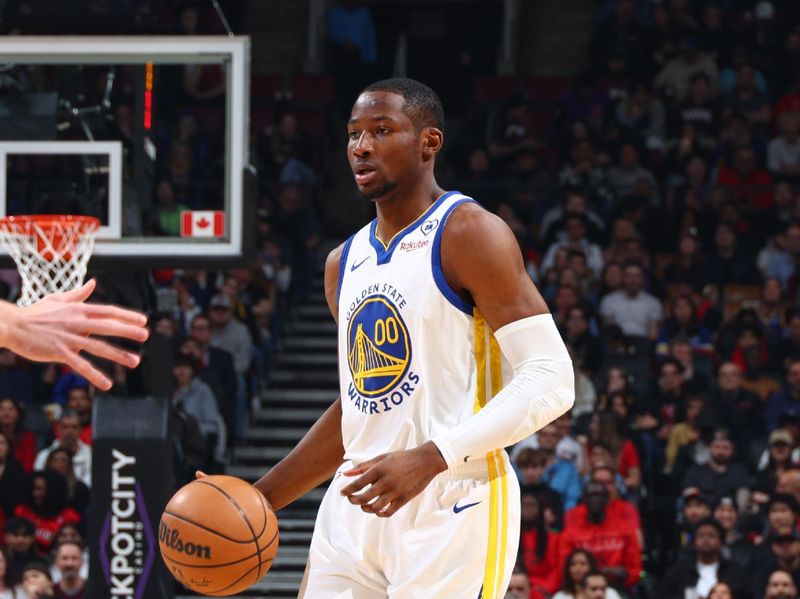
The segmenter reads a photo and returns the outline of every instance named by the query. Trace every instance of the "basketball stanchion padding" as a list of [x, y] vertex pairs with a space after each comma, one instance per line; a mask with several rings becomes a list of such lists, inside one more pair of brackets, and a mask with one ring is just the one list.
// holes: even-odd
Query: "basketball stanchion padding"
[[0, 241], [16, 263], [22, 282], [21, 296], [16, 303], [21, 306], [27, 306], [50, 294], [72, 290], [82, 286], [94, 245], [96, 235], [101, 225], [100, 220], [94, 217], [70, 215], [31, 215], [0, 218]]

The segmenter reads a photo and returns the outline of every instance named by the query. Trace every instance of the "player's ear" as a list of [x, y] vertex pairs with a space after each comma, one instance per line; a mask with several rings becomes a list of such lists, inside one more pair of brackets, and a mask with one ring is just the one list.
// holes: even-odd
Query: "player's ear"
[[443, 135], [442, 131], [434, 127], [426, 127], [422, 132], [422, 157], [424, 161], [428, 161], [434, 158], [435, 156], [441, 148], [443, 143]]

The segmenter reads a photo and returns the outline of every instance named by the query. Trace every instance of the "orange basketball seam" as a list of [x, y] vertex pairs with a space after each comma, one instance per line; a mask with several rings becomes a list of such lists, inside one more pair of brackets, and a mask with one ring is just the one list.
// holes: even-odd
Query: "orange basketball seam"
[[[256, 553], [259, 561], [258, 568], [258, 576], [257, 581], [260, 577], [261, 569], [262, 565], [261, 550], [254, 528], [248, 516], [236, 500], [224, 490], [220, 488], [208, 481], [204, 480], [198, 480], [194, 482], [207, 485], [215, 489], [226, 497], [234, 506], [239, 512], [253, 535], [253, 541], [256, 547]], [[260, 534], [266, 529], [267, 524], [267, 520], [265, 517], [264, 525]], [[260, 495], [262, 494], [256, 490]]]
[[217, 531], [190, 519], [166, 510], [165, 509], [164, 514], [193, 525], [208, 532], [212, 533], [220, 537], [233, 543], [242, 544], [248, 544], [253, 541], [249, 540], [241, 541], [227, 536]]

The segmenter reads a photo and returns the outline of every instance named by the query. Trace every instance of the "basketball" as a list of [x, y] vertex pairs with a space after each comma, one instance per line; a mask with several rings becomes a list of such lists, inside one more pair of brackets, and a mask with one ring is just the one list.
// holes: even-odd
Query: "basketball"
[[177, 580], [192, 590], [208, 596], [229, 596], [243, 591], [259, 580], [270, 568], [278, 547], [278, 522], [262, 494], [245, 481], [234, 477], [217, 475], [193, 481], [179, 490], [166, 506], [159, 524], [159, 544], [162, 557], [168, 569]]

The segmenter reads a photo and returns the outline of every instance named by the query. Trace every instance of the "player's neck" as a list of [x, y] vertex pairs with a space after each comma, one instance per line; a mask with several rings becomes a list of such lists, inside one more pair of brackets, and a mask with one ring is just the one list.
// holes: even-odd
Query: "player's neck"
[[434, 181], [426, 190], [417, 188], [408, 192], [387, 197], [376, 203], [377, 216], [376, 237], [387, 243], [400, 231], [412, 223], [428, 209], [444, 192]]

